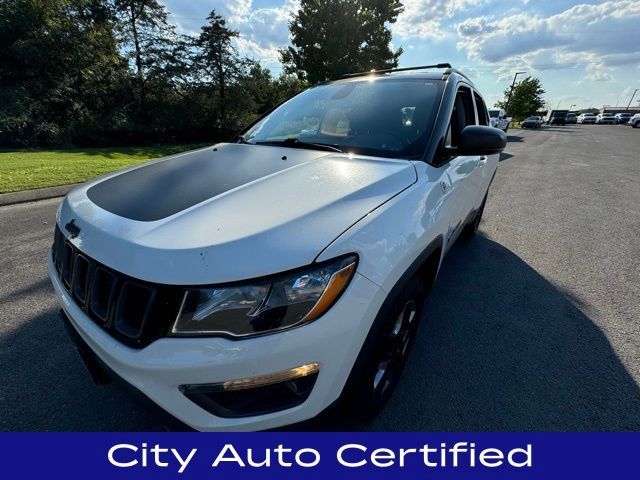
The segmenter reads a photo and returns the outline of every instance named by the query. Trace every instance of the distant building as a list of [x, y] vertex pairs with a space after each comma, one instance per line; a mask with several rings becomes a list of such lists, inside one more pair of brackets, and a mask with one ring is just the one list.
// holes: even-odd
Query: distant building
[[604, 105], [601, 110], [601, 113], [609, 113], [613, 114], [620, 113], [629, 113], [633, 115], [640, 112], [640, 107], [636, 106], [631, 106], [627, 109], [626, 107], [615, 107]]

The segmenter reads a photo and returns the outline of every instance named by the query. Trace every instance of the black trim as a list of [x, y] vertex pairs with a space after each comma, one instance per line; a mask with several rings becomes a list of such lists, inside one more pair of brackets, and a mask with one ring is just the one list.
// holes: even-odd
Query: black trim
[[190, 431], [194, 430], [161, 407], [147, 396], [141, 391], [122, 378], [97, 356], [81, 336], [71, 322], [64, 311], [60, 310], [59, 315], [68, 334], [89, 372], [93, 381], [98, 385], [105, 385], [114, 382], [126, 391], [135, 400], [142, 406], [151, 411], [161, 424], [171, 430]]
[[410, 71], [429, 69], [448, 69], [449, 71], [453, 70], [450, 63], [438, 63], [440, 64], [427, 65], [411, 67], [397, 68], [385, 69], [377, 70], [373, 70], [362, 72], [344, 74], [341, 78], [353, 78], [362, 76], [377, 75], [391, 73]]
[[52, 258], [56, 266], [56, 272], [64, 289], [82, 311], [98, 325], [116, 339], [133, 348], [141, 348], [166, 335], [177, 315], [184, 292], [185, 287], [156, 284], [131, 277], [108, 267], [81, 252], [66, 238], [57, 225], [54, 244], [52, 248]]
[[416, 258], [395, 284], [385, 299], [374, 320], [358, 356], [354, 364], [340, 396], [333, 404], [329, 406], [326, 410], [336, 408], [336, 406], [351, 397], [356, 386], [356, 380], [361, 374], [377, 342], [377, 339], [385, 325], [385, 321], [394, 305], [396, 299], [412, 278], [419, 273], [422, 267], [432, 254], [440, 250], [440, 257], [438, 263], [438, 269], [442, 260], [443, 250], [443, 239], [442, 235], [438, 235]]
[[243, 418], [263, 415], [283, 411], [303, 404], [309, 397], [315, 385], [318, 375], [318, 371], [312, 374], [274, 383], [245, 389], [233, 390], [227, 390], [220, 384], [181, 385], [179, 388], [182, 394], [191, 401], [210, 413], [221, 418]]

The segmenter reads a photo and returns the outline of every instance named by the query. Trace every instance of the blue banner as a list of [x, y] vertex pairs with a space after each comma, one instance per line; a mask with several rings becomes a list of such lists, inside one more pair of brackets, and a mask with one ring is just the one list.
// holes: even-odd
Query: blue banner
[[0, 472], [4, 478], [120, 478], [124, 479], [155, 478], [308, 479], [334, 480], [360, 478], [369, 480], [382, 479], [540, 479], [544, 478], [583, 479], [615, 479], [638, 478], [637, 458], [640, 451], [640, 433], [280, 433], [228, 433], [197, 434], [192, 433], [0, 433]]

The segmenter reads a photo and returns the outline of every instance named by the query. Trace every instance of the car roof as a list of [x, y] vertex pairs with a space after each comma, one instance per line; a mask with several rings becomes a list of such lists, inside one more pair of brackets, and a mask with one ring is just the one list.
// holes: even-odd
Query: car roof
[[355, 74], [349, 77], [325, 82], [322, 84], [341, 83], [346, 83], [367, 80], [373, 77], [378, 81], [396, 80], [400, 78], [404, 78], [445, 81], [452, 78], [458, 81], [463, 81], [476, 88], [472, 81], [461, 72], [451, 68], [444, 69], [412, 70], [393, 72], [384, 72], [376, 73], [375, 71], [368, 74]]

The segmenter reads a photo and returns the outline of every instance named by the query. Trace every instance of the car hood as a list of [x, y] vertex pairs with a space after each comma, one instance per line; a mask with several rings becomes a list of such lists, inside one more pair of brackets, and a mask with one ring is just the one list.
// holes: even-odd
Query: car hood
[[57, 223], [79, 250], [109, 267], [138, 279], [165, 284], [188, 285], [221, 283], [268, 275], [310, 264], [325, 247], [357, 221], [416, 181], [415, 169], [410, 161], [385, 159], [321, 151], [238, 144], [220, 144], [214, 146], [165, 158], [96, 179], [75, 189], [65, 198], [58, 212]]

